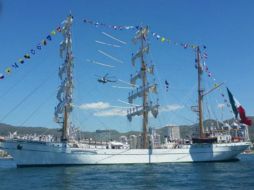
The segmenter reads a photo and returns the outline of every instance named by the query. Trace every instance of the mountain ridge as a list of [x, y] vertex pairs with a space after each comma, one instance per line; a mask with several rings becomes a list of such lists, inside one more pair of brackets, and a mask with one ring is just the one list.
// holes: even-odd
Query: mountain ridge
[[[59, 128], [34, 127], [19, 126], [15, 126], [8, 124], [0, 123], [0, 136], [8, 136], [10, 132], [12, 133], [16, 131], [17, 131], [18, 134], [22, 135], [31, 134], [44, 135], [48, 135], [61, 136], [61, 129]], [[119, 132], [116, 130], [97, 130], [93, 132], [87, 132], [83, 131], [82, 130], [80, 134], [82, 138], [91, 138], [97, 140], [118, 140], [120, 136], [140, 135], [139, 134], [141, 133], [138, 131]], [[199, 124], [195, 124], [193, 125], [182, 125], [178, 126], [180, 129], [180, 137], [183, 138], [190, 137], [195, 130], [197, 129], [198, 125]], [[254, 116], [250, 116], [249, 118], [251, 119], [253, 124], [249, 128], [249, 133], [251, 141], [254, 142]], [[157, 128], [156, 130], [161, 136], [162, 137], [167, 136], [167, 132], [168, 128], [173, 126], [163, 126], [165, 127]], [[204, 126], [211, 126], [211, 125], [215, 126], [217, 125], [217, 121], [215, 120], [209, 119], [211, 120], [205, 120], [204, 122]], [[232, 119], [229, 119], [225, 121], [231, 122], [234, 120]], [[220, 121], [218, 124], [221, 126], [222, 124]]]

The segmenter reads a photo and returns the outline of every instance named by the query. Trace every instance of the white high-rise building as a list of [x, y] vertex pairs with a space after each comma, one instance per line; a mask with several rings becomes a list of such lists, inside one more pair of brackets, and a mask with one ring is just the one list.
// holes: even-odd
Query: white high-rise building
[[128, 144], [128, 140], [126, 136], [120, 136], [119, 138], [120, 142], [124, 144]]
[[135, 135], [131, 135], [129, 138], [129, 144], [131, 149], [136, 149], [137, 147], [137, 136]]
[[177, 126], [168, 126], [168, 137], [170, 141], [179, 140], [180, 138], [180, 128]]
[[153, 134], [153, 144], [155, 148], [156, 148], [160, 147], [161, 143], [161, 141], [160, 134], [159, 134], [155, 132]]
[[141, 134], [137, 137], [137, 148], [140, 149], [142, 148], [143, 140], [143, 138]]

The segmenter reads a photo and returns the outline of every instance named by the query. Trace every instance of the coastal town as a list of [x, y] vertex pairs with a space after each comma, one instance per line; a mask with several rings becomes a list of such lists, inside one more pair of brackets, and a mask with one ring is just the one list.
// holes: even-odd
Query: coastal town
[[254, 23], [254, 1], [202, 0], [130, 0], [126, 1], [108, 0], [88, 0], [84, 1], [52, 0], [37, 1], [31, 0], [0, 0], [0, 23], [1, 29], [0, 42], [0, 179], [0, 189], [13, 190], [89, 189], [94, 190], [130, 189], [141, 190], [157, 189], [202, 190], [207, 188], [214, 189], [240, 189], [253, 190], [254, 181], [250, 180], [254, 173], [254, 97], [252, 89], [254, 78], [253, 72], [254, 68]]

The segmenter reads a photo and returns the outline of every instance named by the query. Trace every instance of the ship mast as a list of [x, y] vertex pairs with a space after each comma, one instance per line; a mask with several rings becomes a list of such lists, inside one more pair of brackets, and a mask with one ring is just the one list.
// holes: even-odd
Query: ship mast
[[196, 61], [198, 73], [198, 105], [199, 121], [199, 136], [200, 138], [204, 138], [204, 134], [203, 119], [203, 91], [204, 91], [201, 86], [202, 74], [203, 70], [202, 72], [202, 67], [200, 61], [200, 50], [199, 45], [197, 48]]
[[[143, 148], [146, 149], [147, 147], [147, 136], [148, 116], [148, 112], [147, 108], [148, 102], [147, 104], [148, 95], [147, 91], [144, 90], [143, 93], [143, 126], [142, 124], [143, 131], [143, 135], [142, 133], [143, 139]], [[145, 54], [141, 53], [141, 68], [142, 84], [143, 88], [147, 83], [146, 66], [144, 58], [144, 55]], [[144, 47], [145, 33], [142, 33], [141, 36], [141, 49], [144, 49]]]
[[72, 15], [69, 15], [66, 20], [65, 19], [64, 25], [61, 29], [64, 39], [60, 44], [60, 57], [64, 59], [64, 63], [59, 67], [59, 71], [58, 75], [61, 81], [61, 83], [58, 89], [57, 98], [59, 102], [55, 109], [55, 121], [61, 125], [62, 125], [62, 132], [61, 141], [64, 142], [68, 141], [69, 135], [69, 127], [70, 123], [69, 120], [69, 116], [72, 111], [72, 105], [73, 83], [73, 58], [72, 49], [71, 28], [73, 20], [73, 19]]
[[[217, 137], [212, 137], [206, 136], [204, 131], [203, 116], [203, 100], [204, 96], [208, 95], [216, 89], [220, 87], [223, 83], [220, 84], [211, 89], [206, 92], [204, 92], [204, 90], [202, 87], [202, 78], [203, 70], [202, 65], [200, 62], [201, 58], [201, 54], [199, 46], [196, 49], [196, 57], [195, 61], [196, 63], [196, 67], [198, 71], [198, 103], [197, 110], [195, 109], [192, 111], [198, 112], [199, 122], [199, 137], [195, 138], [196, 137], [192, 138], [194, 144], [195, 143], [216, 143], [217, 141]], [[195, 105], [194, 109], [196, 107]]]
[[150, 67], [146, 64], [145, 60], [145, 56], [149, 51], [149, 44], [147, 43], [148, 27], [143, 27], [145, 28], [140, 28], [137, 34], [133, 39], [134, 43], [138, 42], [139, 41], [141, 45], [140, 49], [139, 50], [132, 58], [132, 65], [135, 66], [135, 61], [139, 58], [141, 62], [141, 66], [139, 72], [134, 75], [135, 76], [131, 75], [130, 83], [134, 86], [136, 86], [136, 82], [139, 78], [141, 81], [141, 85], [136, 90], [129, 93], [129, 95], [128, 100], [130, 104], [133, 104], [133, 100], [139, 97], [143, 98], [142, 99], [142, 106], [137, 106], [129, 110], [128, 109], [127, 116], [128, 120], [131, 121], [133, 116], [143, 116], [142, 129], [143, 130], [142, 135], [142, 148], [144, 149], [148, 148], [147, 131], [148, 133], [148, 114], [150, 110], [152, 114], [155, 118], [156, 118], [158, 114], [158, 100], [154, 105], [153, 102], [148, 100], [148, 97], [149, 93], [157, 93], [157, 84], [150, 84], [148, 83], [147, 74], [148, 73], [153, 75], [153, 71], [154, 67], [152, 64]]

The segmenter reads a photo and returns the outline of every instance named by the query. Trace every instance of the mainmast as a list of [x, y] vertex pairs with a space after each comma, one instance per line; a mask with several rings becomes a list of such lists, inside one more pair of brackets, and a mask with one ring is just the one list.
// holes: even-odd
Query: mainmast
[[64, 59], [64, 63], [59, 67], [59, 71], [58, 75], [61, 81], [61, 83], [58, 89], [57, 98], [59, 102], [55, 109], [55, 121], [61, 125], [62, 125], [62, 132], [61, 141], [65, 142], [68, 141], [69, 133], [69, 127], [70, 123], [69, 120], [69, 116], [72, 111], [72, 105], [73, 83], [73, 58], [72, 49], [71, 28], [73, 20], [73, 19], [72, 15], [69, 15], [65, 21], [63, 26], [62, 29], [61, 28], [64, 39], [60, 44], [60, 57]]
[[203, 91], [201, 84], [202, 76], [203, 69], [202, 66], [200, 62], [200, 49], [198, 45], [197, 49], [196, 60], [197, 64], [198, 76], [198, 105], [199, 121], [199, 134], [200, 138], [204, 138], [204, 134], [203, 119], [203, 93], [204, 89]]
[[133, 100], [139, 97], [143, 98], [142, 99], [142, 106], [136, 106], [132, 109], [128, 110], [127, 115], [128, 120], [131, 121], [133, 116], [143, 116], [143, 120], [142, 127], [143, 130], [142, 135], [142, 148], [146, 149], [148, 147], [147, 144], [148, 119], [148, 114], [150, 110], [152, 114], [155, 118], [156, 118], [158, 114], [158, 99], [155, 105], [152, 101], [148, 101], [148, 97], [149, 93], [157, 93], [157, 84], [151, 84], [151, 86], [148, 82], [147, 73], [152, 74], [153, 76], [154, 65], [148, 66], [145, 61], [145, 56], [149, 51], [149, 44], [148, 44], [146, 39], [149, 31], [148, 32], [148, 27], [143, 27], [145, 28], [140, 28], [137, 34], [133, 40], [135, 44], [139, 40], [141, 44], [140, 50], [132, 57], [132, 65], [135, 66], [135, 63], [136, 59], [140, 58], [141, 64], [141, 66], [139, 72], [134, 75], [135, 76], [131, 75], [130, 83], [134, 86], [136, 86], [136, 80], [140, 79], [141, 80], [141, 84], [136, 90], [129, 93], [129, 95], [128, 100], [130, 104], [133, 104]]

